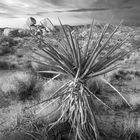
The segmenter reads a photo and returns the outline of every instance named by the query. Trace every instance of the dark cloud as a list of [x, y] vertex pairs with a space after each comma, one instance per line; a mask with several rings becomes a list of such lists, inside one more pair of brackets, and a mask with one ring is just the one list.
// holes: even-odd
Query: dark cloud
[[84, 9], [86, 8], [83, 8], [79, 9], [70, 10], [60, 11], [53, 11], [55, 12], [59, 12], [57, 13], [62, 12], [83, 12], [96, 11], [102, 11], [111, 10], [108, 8], [92, 8]]
[[132, 0], [98, 0], [91, 6], [95, 6], [94, 5], [98, 7], [104, 7], [112, 9], [113, 8], [120, 8], [125, 7], [125, 4], [126, 6], [128, 2]]
[[140, 12], [140, 8], [138, 7], [134, 7], [130, 9], [121, 9], [123, 10], [116, 9], [112, 11], [112, 13], [114, 16], [114, 18], [119, 20], [123, 19], [125, 24], [128, 25], [140, 25], [140, 13], [139, 15]]
[[2, 2], [0, 2], [0, 9], [3, 9], [8, 8], [7, 5]]
[[140, 3], [140, 0], [44, 0], [44, 2], [54, 4], [52, 5], [63, 7], [63, 6], [68, 8], [72, 7], [83, 8], [112, 8], [110, 9], [114, 8], [127, 7], [129, 5], [130, 7], [131, 3], [133, 5], [135, 3]]
[[[66, 12], [85, 12], [94, 11], [92, 12], [96, 11], [100, 11], [113, 10], [110, 8], [91, 8], [85, 9], [87, 8], [82, 8], [80, 9], [66, 10], [60, 11], [62, 10], [58, 11], [52, 11], [55, 12], [61, 13]], [[120, 9], [118, 10], [123, 9], [129, 9], [134, 8], [132, 6], [128, 6], [124, 8], [121, 7], [117, 9]], [[41, 11], [40, 13], [42, 13]]]
[[47, 4], [48, 2], [53, 4], [57, 6], [64, 6], [68, 4], [66, 3], [70, 3], [68, 1], [64, 0], [46, 0]]

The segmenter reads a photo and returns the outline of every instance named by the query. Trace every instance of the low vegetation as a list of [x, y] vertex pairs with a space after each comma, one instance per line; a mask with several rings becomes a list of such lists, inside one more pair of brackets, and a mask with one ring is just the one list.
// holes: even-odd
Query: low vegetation
[[17, 100], [25, 102], [25, 101], [30, 100], [39, 100], [40, 96], [40, 93], [42, 89], [42, 85], [41, 81], [39, 82], [38, 78], [36, 76], [32, 75], [31, 75], [28, 80], [28, 82], [25, 82], [18, 80], [17, 85], [18, 83], [17, 88], [18, 86], [17, 95]]
[[[136, 47], [131, 46], [129, 42], [131, 39], [130, 33], [119, 33], [126, 28], [121, 27], [121, 23], [117, 26], [108, 24], [104, 25], [105, 24], [98, 25], [94, 22], [92, 22], [91, 26], [77, 27], [65, 26], [60, 22], [61, 26], [55, 27], [49, 20], [43, 21], [41, 25], [37, 25], [34, 19], [28, 19], [28, 25], [32, 31], [33, 29], [35, 33], [30, 36], [14, 37], [13, 38], [7, 37], [1, 38], [0, 44], [5, 51], [2, 50], [0, 64], [0, 99], [0, 139], [5, 140], [17, 139], [22, 140], [35, 139], [42, 140], [40, 139], [54, 140], [58, 139], [73, 140], [92, 140], [96, 139], [113, 140], [122, 139], [126, 140], [139, 139], [138, 119], [139, 105], [139, 92], [140, 90], [138, 85], [140, 69], [136, 65], [138, 62], [135, 50], [140, 50]], [[49, 22], [47, 31], [44, 33], [46, 26], [45, 22]], [[130, 62], [132, 70], [129, 68]], [[13, 50], [10, 52], [10, 48]]]
[[4, 55], [10, 53], [11, 54], [16, 52], [14, 51], [16, 51], [14, 47], [16, 47], [18, 43], [17, 41], [10, 37], [1, 37], [0, 40], [0, 55]]

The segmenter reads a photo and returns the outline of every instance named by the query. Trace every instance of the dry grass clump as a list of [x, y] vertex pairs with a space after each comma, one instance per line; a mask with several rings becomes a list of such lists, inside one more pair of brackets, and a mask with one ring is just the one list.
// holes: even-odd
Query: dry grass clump
[[[27, 130], [28, 131], [32, 127], [29, 127], [33, 121], [34, 119], [34, 110], [26, 112], [24, 112], [24, 106], [25, 108], [27, 104], [25, 104], [14, 102], [16, 103], [14, 103], [8, 107], [2, 112], [2, 108], [1, 110], [0, 108], [1, 116], [0, 122], [4, 122], [5, 123], [1, 124], [0, 129], [0, 135], [1, 140], [13, 139], [14, 140], [19, 139], [19, 140], [24, 138], [25, 135], [26, 137], [25, 133], [20, 133], [25, 130], [25, 131]], [[16, 134], [21, 134], [21, 136], [19, 135]]]
[[1, 71], [0, 82], [0, 86], [1, 90], [5, 93], [9, 93], [11, 91], [17, 92], [16, 91], [18, 87], [17, 88], [18, 81], [22, 81], [27, 82], [30, 76], [30, 73], [21, 71], [17, 71], [13, 70], [14, 71]]
[[40, 94], [42, 90], [43, 85], [43, 81], [42, 81], [34, 74], [29, 73], [31, 72], [14, 71], [13, 72], [9, 72], [2, 77], [0, 79], [0, 86], [1, 90], [2, 90], [7, 98], [11, 99], [11, 101], [20, 101], [24, 102], [28, 100], [40, 100]]
[[101, 119], [99, 124], [101, 129], [102, 135], [104, 135], [104, 139], [107, 140], [139, 140], [140, 136], [139, 133], [139, 129], [137, 125], [139, 119], [137, 117], [139, 116], [137, 116], [138, 114], [128, 112], [124, 111], [123, 112], [119, 111], [117, 112], [116, 112], [110, 115], [101, 115]]
[[119, 82], [127, 81], [128, 82], [134, 79], [135, 78], [139, 78], [140, 76], [140, 71], [138, 70], [136, 70], [132, 68], [133, 69], [118, 69], [105, 75], [105, 78], [111, 83], [115, 82], [116, 81], [121, 81]]
[[17, 95], [18, 97], [16, 98], [20, 101], [26, 102], [24, 101], [28, 100], [40, 100], [40, 93], [42, 89], [42, 84], [43, 83], [39, 82], [38, 77], [37, 77], [33, 75], [31, 75], [28, 80], [27, 82], [20, 81], [18, 80], [17, 88], [18, 86]]
[[16, 69], [16, 65], [14, 64], [12, 64], [6, 61], [0, 61], [0, 70], [9, 70]]
[[130, 73], [126, 70], [121, 69], [119, 70], [114, 73], [113, 74], [111, 78], [111, 80], [121, 80], [119, 81], [123, 80], [128, 81], [132, 79], [132, 76], [128, 74]]

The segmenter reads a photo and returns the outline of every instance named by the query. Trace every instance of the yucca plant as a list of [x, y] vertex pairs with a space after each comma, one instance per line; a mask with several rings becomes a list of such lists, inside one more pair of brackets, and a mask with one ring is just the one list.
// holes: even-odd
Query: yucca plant
[[[95, 113], [93, 109], [95, 99], [99, 100], [102, 104], [108, 107], [105, 103], [100, 100], [95, 94], [88, 89], [87, 82], [89, 79], [97, 77], [112, 71], [116, 69], [120, 66], [117, 62], [129, 53], [129, 52], [121, 49], [121, 47], [125, 42], [128, 38], [129, 35], [121, 42], [114, 45], [106, 50], [108, 44], [114, 34], [119, 28], [121, 24], [121, 22], [104, 42], [103, 41], [105, 34], [110, 24], [105, 25], [105, 26], [97, 41], [95, 42], [92, 41], [92, 37], [94, 25], [94, 19], [92, 23], [87, 43], [85, 49], [80, 49], [82, 48], [79, 44], [78, 39], [74, 35], [73, 36], [69, 30], [68, 35], [66, 31], [59, 18], [61, 26], [65, 36], [64, 42], [58, 42], [59, 47], [55, 48], [55, 47], [49, 45], [45, 40], [41, 40], [47, 47], [40, 49], [43, 53], [35, 51], [32, 51], [36, 54], [44, 58], [44, 61], [40, 61], [39, 59], [33, 58], [33, 62], [34, 61], [40, 64], [45, 65], [52, 69], [51, 71], [39, 71], [37, 72], [53, 73], [57, 75], [54, 78], [60, 75], [67, 75], [71, 78], [54, 93], [52, 95], [49, 99], [42, 101], [41, 103], [47, 102], [52, 103], [59, 99], [61, 100], [61, 104], [58, 110], [61, 110], [61, 115], [57, 121], [52, 123], [50, 128], [62, 122], [68, 121], [71, 125], [71, 130], [73, 131], [75, 139], [86, 140], [91, 140], [98, 139], [99, 135], [96, 121], [96, 117]], [[129, 106], [131, 105], [127, 101], [122, 95], [119, 91], [104, 79], [104, 81], [120, 95]], [[101, 55], [105, 50], [107, 52], [103, 55]]]

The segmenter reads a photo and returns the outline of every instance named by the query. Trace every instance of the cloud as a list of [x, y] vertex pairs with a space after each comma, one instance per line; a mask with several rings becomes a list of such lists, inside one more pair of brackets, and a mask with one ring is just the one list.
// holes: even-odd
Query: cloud
[[96, 11], [102, 11], [111, 10], [108, 8], [92, 8], [84, 9], [86, 8], [83, 8], [79, 9], [75, 9], [71, 10], [59, 11], [53, 11], [56, 12], [60, 13], [65, 12], [83, 12]]
[[[0, 0], [0, 18], [3, 19], [9, 18], [26, 19], [30, 16], [41, 19], [41, 18], [50, 17], [54, 20], [57, 16], [61, 16], [63, 19], [69, 23], [71, 22], [76, 23], [76, 22], [83, 23], [90, 21], [91, 20], [89, 19], [94, 17], [101, 21], [103, 21], [109, 18], [111, 17], [109, 16], [114, 16], [114, 21], [120, 21], [121, 19], [125, 19], [125, 22], [130, 22], [135, 23], [139, 22], [138, 19], [140, 19], [140, 0]], [[82, 19], [86, 19], [85, 21]]]
[[[126, 3], [130, 3], [133, 4], [132, 0], [43, 0], [47, 3], [50, 3], [56, 6], [65, 7], [71, 8], [69, 7], [78, 8], [111, 8], [109, 9], [115, 8], [126, 7], [124, 6], [128, 4]], [[134, 0], [135, 2], [133, 3], [139, 3], [139, 0]]]

